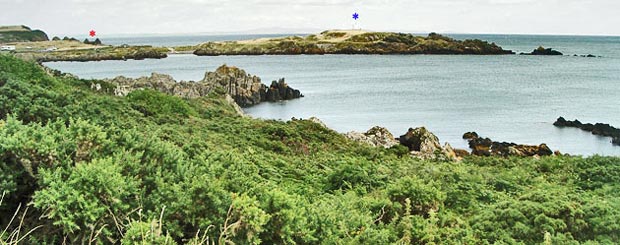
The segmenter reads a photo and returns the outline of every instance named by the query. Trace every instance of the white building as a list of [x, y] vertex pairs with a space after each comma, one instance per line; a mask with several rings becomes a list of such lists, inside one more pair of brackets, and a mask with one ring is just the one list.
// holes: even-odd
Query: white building
[[0, 51], [14, 51], [16, 49], [15, 46], [1, 46], [0, 49]]

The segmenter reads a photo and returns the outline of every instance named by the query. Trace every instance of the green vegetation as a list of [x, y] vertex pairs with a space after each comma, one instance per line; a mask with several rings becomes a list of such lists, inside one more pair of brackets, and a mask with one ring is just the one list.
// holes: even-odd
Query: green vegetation
[[[284, 122], [240, 117], [221, 94], [190, 100], [173, 97], [153, 91], [136, 91], [124, 98], [90, 90], [91, 81], [58, 74], [50, 76], [34, 62], [25, 62], [10, 56], [0, 54], [0, 191], [5, 193], [0, 209], [0, 227], [8, 227], [7, 232], [0, 233], [0, 243], [15, 241], [14, 231], [21, 231], [18, 237], [31, 244], [91, 243], [158, 244], [188, 243], [193, 244], [221, 243], [254, 244], [308, 243], [343, 244], [537, 244], [612, 244], [620, 242], [620, 159], [612, 157], [467, 158], [460, 162], [423, 161], [402, 155], [402, 148], [389, 149], [373, 148], [347, 140], [342, 135], [306, 120]], [[10, 221], [17, 210], [17, 219], [24, 222]]]
[[47, 41], [48, 37], [46, 33], [40, 30], [32, 30], [26, 26], [0, 26], [0, 43], [16, 42], [39, 41]]

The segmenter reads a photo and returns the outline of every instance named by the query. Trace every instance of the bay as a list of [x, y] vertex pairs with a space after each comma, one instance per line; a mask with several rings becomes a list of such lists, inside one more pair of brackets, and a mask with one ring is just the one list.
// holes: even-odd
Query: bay
[[[169, 74], [178, 80], [201, 80], [206, 71], [211, 71], [223, 64], [234, 65], [261, 77], [265, 84], [284, 76], [290, 86], [302, 91], [304, 98], [287, 102], [267, 103], [244, 109], [249, 114], [258, 118], [281, 119], [317, 117], [339, 132], [364, 131], [375, 125], [385, 126], [398, 137], [410, 127], [426, 126], [444, 142], [448, 142], [458, 148], [467, 148], [467, 143], [460, 138], [465, 132], [472, 131], [494, 140], [530, 144], [546, 143], [554, 150], [577, 155], [620, 155], [620, 147], [611, 145], [610, 138], [595, 136], [577, 129], [556, 128], [552, 124], [558, 116], [593, 123], [601, 121], [620, 128], [620, 37], [493, 35], [449, 35], [458, 39], [479, 38], [519, 52], [528, 52], [541, 45], [559, 50], [567, 54], [592, 54], [603, 57], [589, 58], [566, 56], [479, 56], [407, 55], [237, 56], [200, 57], [191, 55], [174, 55], [161, 60], [84, 62], [59, 62], [45, 63], [49, 67], [74, 74], [84, 78], [108, 78], [120, 75], [132, 77], [146, 76], [153, 72]], [[187, 36], [171, 37], [120, 37], [114, 40], [119, 43], [161, 45], [186, 45]], [[204, 36], [200, 40], [232, 40], [240, 37]]]

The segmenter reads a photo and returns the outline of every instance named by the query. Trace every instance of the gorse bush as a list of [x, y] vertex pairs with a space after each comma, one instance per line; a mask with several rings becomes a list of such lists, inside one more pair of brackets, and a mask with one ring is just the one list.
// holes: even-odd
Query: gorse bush
[[[413, 159], [400, 145], [390, 149], [375, 148], [349, 141], [338, 133], [306, 120], [280, 121], [253, 119], [239, 116], [220, 93], [190, 100], [169, 96], [153, 90], [134, 91], [126, 97], [117, 97], [89, 89], [93, 81], [48, 74], [37, 65], [0, 55], [0, 189], [5, 195], [0, 211], [0, 226], [10, 231], [31, 231], [23, 242], [33, 244], [91, 243], [104, 244], [373, 244], [533, 244], [545, 242], [555, 244], [612, 244], [620, 242], [620, 159], [614, 157], [476, 158], [467, 158], [460, 162], [424, 161]], [[24, 222], [10, 222], [16, 209]], [[2, 233], [0, 241], [6, 241], [7, 235]]]

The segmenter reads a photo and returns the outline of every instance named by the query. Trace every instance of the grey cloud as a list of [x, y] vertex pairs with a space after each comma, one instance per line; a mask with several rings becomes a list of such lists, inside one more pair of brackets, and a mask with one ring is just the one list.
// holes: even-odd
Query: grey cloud
[[45, 30], [54, 35], [81, 33], [92, 28], [103, 34], [126, 33], [183, 33], [206, 32], [237, 32], [256, 29], [269, 30], [293, 29], [306, 30], [341, 28], [351, 28], [352, 21], [349, 16], [354, 12], [359, 12], [362, 18], [358, 21], [362, 28], [377, 30], [416, 31], [446, 31], [470, 33], [510, 33], [607, 34], [620, 35], [620, 29], [614, 27], [620, 25], [620, 18], [617, 13], [620, 8], [620, 1], [614, 0], [409, 0], [249, 0], [133, 0], [0, 0], [3, 7], [0, 11], [0, 24], [24, 24]]

